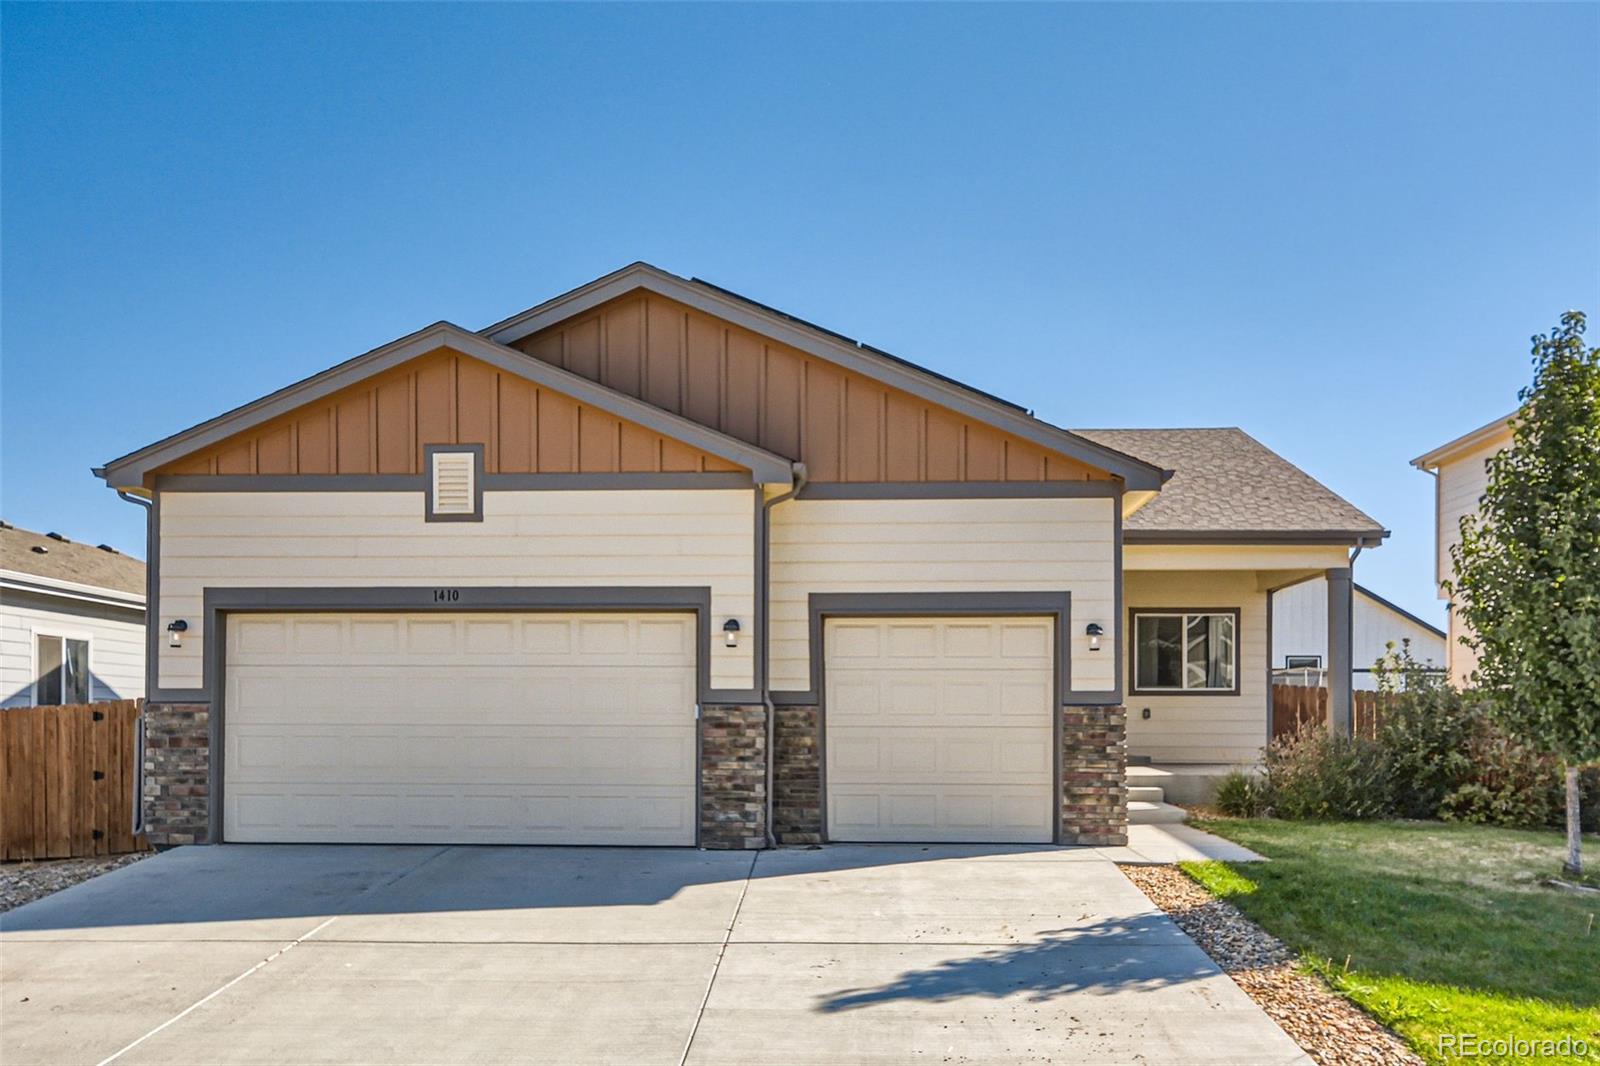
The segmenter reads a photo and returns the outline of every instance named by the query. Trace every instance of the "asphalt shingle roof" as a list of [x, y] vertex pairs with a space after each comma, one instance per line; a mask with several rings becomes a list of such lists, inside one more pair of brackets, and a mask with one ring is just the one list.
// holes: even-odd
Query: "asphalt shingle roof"
[[1128, 519], [1125, 529], [1169, 533], [1353, 533], [1377, 535], [1384, 531], [1380, 523], [1238, 428], [1192, 428], [1184, 429], [1079, 429], [1072, 432], [1175, 472], [1156, 498]]
[[145, 595], [145, 565], [142, 561], [114, 551], [13, 527], [0, 524], [0, 569], [139, 595]]

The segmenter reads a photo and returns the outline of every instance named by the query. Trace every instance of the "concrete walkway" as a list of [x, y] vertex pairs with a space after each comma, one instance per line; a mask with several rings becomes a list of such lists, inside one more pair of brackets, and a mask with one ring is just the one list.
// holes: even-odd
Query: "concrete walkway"
[[904, 1063], [908, 1061], [1307, 1064], [1310, 1060], [1095, 848], [848, 846], [751, 854], [632, 849], [273, 846], [223, 846], [169, 851], [0, 917], [0, 1061], [7, 1063], [660, 1063]]
[[1130, 825], [1128, 846], [1095, 849], [1100, 855], [1117, 863], [1166, 865], [1180, 862], [1214, 860], [1234, 862], [1267, 861], [1265, 857], [1243, 846], [1185, 824]]

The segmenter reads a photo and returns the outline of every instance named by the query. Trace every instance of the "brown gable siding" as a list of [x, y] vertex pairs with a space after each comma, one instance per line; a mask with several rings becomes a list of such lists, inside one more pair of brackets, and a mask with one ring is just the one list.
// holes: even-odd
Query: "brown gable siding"
[[803, 460], [814, 481], [979, 481], [1104, 480], [1111, 476], [1075, 459], [1053, 453], [961, 415], [670, 300], [638, 292], [615, 300], [578, 320], [562, 323], [518, 341], [514, 346], [544, 360], [778, 454]]
[[447, 348], [442, 348], [160, 469], [155, 474], [419, 474], [425, 444], [483, 443], [487, 473], [624, 473], [734, 471], [740, 467]]

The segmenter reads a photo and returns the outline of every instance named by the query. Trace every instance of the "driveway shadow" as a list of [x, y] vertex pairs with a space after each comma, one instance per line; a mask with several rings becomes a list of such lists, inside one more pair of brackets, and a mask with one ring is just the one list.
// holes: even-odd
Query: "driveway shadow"
[[326, 916], [650, 906], [672, 901], [702, 886], [732, 885], [747, 879], [926, 862], [995, 858], [1068, 862], [1086, 850], [1043, 846], [916, 845], [836, 846], [814, 851], [726, 852], [685, 849], [530, 846], [217, 845], [174, 849], [0, 915], [0, 932], [180, 925]]
[[972, 997], [1000, 999], [1019, 995], [1036, 1004], [1073, 993], [1155, 989], [1218, 976], [1217, 966], [1194, 944], [1174, 944], [1167, 918], [1158, 915], [1106, 920], [1075, 928], [1047, 931], [1041, 939], [1012, 947], [995, 948], [908, 971], [877, 986], [842, 989], [820, 998], [814, 1009], [822, 1013], [838, 1013], [900, 1001], [942, 1002]]

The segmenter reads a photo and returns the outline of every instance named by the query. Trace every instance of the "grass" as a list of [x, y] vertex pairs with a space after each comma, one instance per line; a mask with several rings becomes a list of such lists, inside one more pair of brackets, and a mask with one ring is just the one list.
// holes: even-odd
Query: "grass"
[[[1199, 823], [1201, 827], [1249, 847], [1273, 860], [1259, 864], [1184, 863], [1186, 872], [1295, 949], [1338, 990], [1394, 1030], [1430, 1063], [1459, 1062], [1459, 1057], [1439, 1047], [1443, 1034], [1474, 1034], [1481, 1039], [1586, 1040], [1589, 1058], [1478, 1055], [1481, 1063], [1600, 1061], [1600, 897], [1557, 890], [1541, 883], [1558, 872], [1564, 849], [1561, 833], [1420, 822], [1314, 823], [1218, 818]], [[1586, 860], [1600, 862], [1600, 840], [1585, 837]]]

